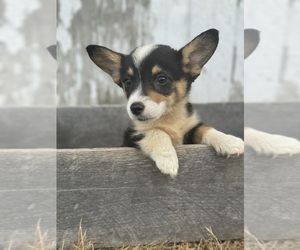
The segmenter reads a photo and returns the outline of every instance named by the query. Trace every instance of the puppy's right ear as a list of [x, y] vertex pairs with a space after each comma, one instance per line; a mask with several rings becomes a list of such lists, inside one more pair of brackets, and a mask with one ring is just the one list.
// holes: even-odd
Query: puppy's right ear
[[217, 47], [219, 41], [218, 30], [214, 29], [210, 29], [202, 33], [195, 38], [189, 43], [182, 48], [179, 52], [181, 53], [182, 57], [183, 70], [188, 73], [195, 78], [199, 75], [203, 67], [208, 61], [214, 53]]
[[259, 43], [260, 39], [259, 35], [259, 31], [254, 29], [245, 29], [244, 32], [244, 59], [245, 59], [255, 50]]
[[121, 86], [120, 80], [120, 76], [121, 62], [123, 55], [119, 53], [113, 51], [105, 47], [100, 46], [96, 45], [90, 45], [86, 47], [87, 52], [94, 63], [104, 71], [109, 74], [112, 78], [114, 82]]

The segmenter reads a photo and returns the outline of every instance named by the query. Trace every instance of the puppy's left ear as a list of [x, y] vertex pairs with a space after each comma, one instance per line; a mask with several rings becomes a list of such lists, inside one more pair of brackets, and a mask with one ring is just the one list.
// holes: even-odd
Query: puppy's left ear
[[210, 29], [202, 33], [195, 38], [189, 43], [185, 46], [179, 51], [182, 55], [182, 60], [183, 70], [187, 73], [189, 73], [192, 77], [196, 78], [200, 73], [203, 67], [208, 61], [211, 57], [215, 51], [217, 47], [219, 39], [218, 30], [214, 29]]

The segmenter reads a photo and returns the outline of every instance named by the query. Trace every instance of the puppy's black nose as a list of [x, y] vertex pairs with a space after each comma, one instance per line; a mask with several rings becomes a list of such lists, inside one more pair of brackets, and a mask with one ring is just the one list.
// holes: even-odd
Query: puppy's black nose
[[131, 112], [135, 115], [140, 115], [143, 111], [145, 108], [144, 104], [141, 102], [135, 102], [130, 106]]

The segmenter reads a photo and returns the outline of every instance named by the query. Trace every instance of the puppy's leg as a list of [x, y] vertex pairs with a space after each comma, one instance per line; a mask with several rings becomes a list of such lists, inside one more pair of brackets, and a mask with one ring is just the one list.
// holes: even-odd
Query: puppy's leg
[[220, 154], [226, 156], [243, 154], [244, 152], [244, 144], [243, 140], [237, 137], [231, 135], [225, 134], [211, 127], [200, 124], [190, 131], [194, 143], [200, 144], [200, 143], [209, 145], [213, 147], [219, 155]]
[[280, 155], [287, 154], [291, 155], [300, 153], [300, 141], [293, 138], [280, 135], [271, 134], [263, 132], [247, 127], [246, 126], [244, 131], [245, 135], [245, 144], [249, 146], [258, 153], [261, 153], [265, 155]]
[[155, 161], [156, 165], [160, 170], [163, 174], [168, 174], [172, 177], [176, 177], [178, 170], [178, 160], [176, 152], [174, 147], [173, 147], [171, 139], [168, 134], [161, 130], [155, 129], [145, 132], [144, 137], [137, 143], [143, 152], [153, 160]]

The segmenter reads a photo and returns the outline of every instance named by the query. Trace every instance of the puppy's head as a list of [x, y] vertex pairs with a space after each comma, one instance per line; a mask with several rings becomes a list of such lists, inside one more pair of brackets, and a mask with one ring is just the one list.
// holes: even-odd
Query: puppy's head
[[218, 30], [212, 29], [202, 33], [178, 51], [164, 45], [148, 45], [137, 48], [128, 55], [121, 54], [104, 47], [95, 45], [90, 45], [86, 48], [89, 55], [93, 62], [112, 77], [113, 81], [123, 89], [128, 99], [127, 110], [131, 119], [141, 121], [154, 120], [159, 118], [178, 103], [185, 100], [190, 90], [192, 82], [200, 75], [202, 68], [212, 56], [218, 45]]

